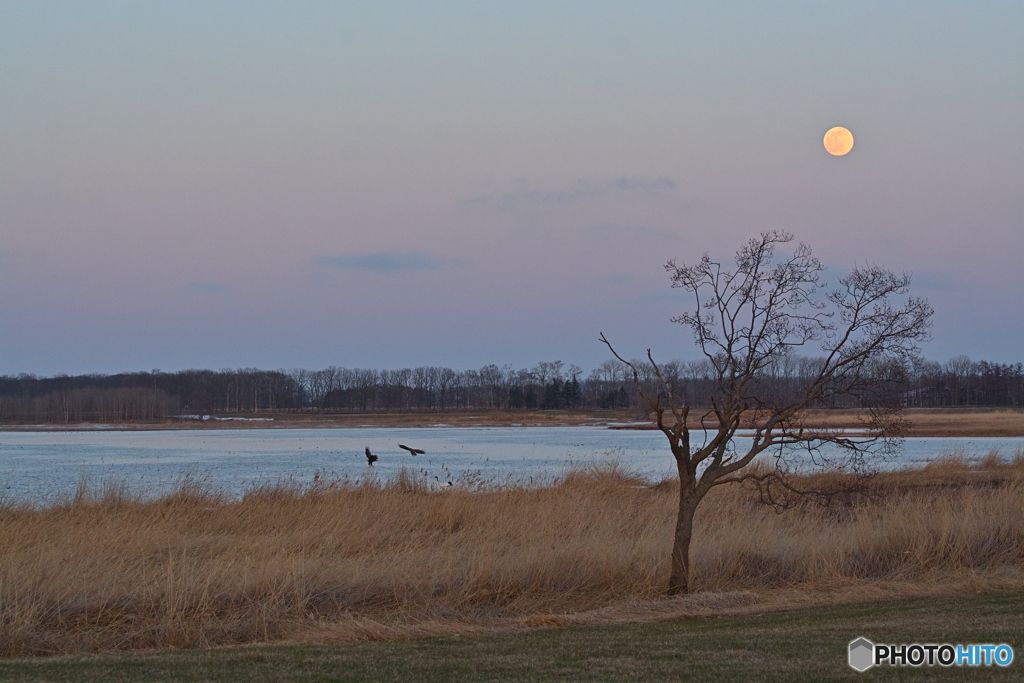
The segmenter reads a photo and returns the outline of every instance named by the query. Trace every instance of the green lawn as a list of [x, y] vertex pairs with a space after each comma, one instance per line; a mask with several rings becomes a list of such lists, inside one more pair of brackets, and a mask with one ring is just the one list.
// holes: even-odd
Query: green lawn
[[[738, 617], [681, 619], [657, 624], [554, 629], [491, 637], [438, 638], [404, 642], [311, 646], [266, 646], [223, 649], [0, 660], [0, 681], [206, 681], [255, 683], [259, 681], [622, 681], [756, 681], [911, 680], [1024, 680], [1024, 592], [867, 604]], [[1008, 667], [966, 667], [874, 668], [860, 675], [846, 665], [847, 643], [859, 635], [882, 643], [1006, 643], [1014, 647], [1015, 663]]]

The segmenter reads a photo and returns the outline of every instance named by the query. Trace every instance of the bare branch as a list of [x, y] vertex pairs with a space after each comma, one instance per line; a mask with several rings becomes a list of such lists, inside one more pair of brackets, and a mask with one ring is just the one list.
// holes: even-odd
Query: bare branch
[[[688, 548], [693, 511], [711, 487], [728, 483], [755, 482], [769, 499], [779, 489], [791, 494], [804, 493], [787, 484], [789, 453], [801, 452], [807, 465], [843, 466], [850, 476], [865, 474], [871, 457], [890, 454], [901, 438], [900, 404], [888, 395], [903, 366], [918, 353], [917, 344], [927, 339], [932, 310], [925, 300], [908, 296], [900, 305], [892, 301], [907, 294], [911, 277], [874, 265], [854, 267], [831, 292], [823, 292], [825, 268], [806, 244], [797, 243], [790, 254], [776, 253], [795, 240], [788, 232], [768, 231], [740, 246], [731, 269], [704, 254], [695, 265], [681, 265], [671, 259], [665, 266], [673, 287], [689, 294], [694, 306], [671, 320], [687, 327], [712, 370], [712, 391], [697, 402], [711, 408], [700, 417], [705, 443], [691, 450], [686, 422], [695, 398], [681, 401], [648, 350], [647, 358], [662, 389], [651, 395], [643, 386], [637, 366], [618, 355], [602, 333], [601, 338], [619, 361], [632, 370], [635, 387], [642, 400], [656, 412], [659, 429], [667, 435], [681, 477], [680, 508], [673, 562], [673, 587], [687, 586], [680, 567], [688, 567]], [[841, 398], [855, 399], [871, 411], [860, 433], [805, 428], [801, 417], [807, 407], [824, 405]], [[765, 375], [795, 360], [801, 364], [800, 380], [791, 393], [779, 395], [766, 390]], [[822, 358], [795, 358], [795, 351], [820, 343]], [[775, 457], [771, 471], [751, 470], [762, 454]], [[753, 431], [750, 443], [737, 450], [736, 436], [741, 427]], [[664, 422], [665, 403], [674, 420], [671, 427]], [[712, 414], [718, 425], [709, 425]]]

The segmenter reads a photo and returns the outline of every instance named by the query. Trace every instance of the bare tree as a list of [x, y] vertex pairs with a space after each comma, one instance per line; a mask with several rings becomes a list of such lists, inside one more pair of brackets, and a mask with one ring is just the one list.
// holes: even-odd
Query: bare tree
[[960, 398], [964, 388], [970, 375], [974, 369], [974, 364], [968, 356], [961, 354], [948, 360], [945, 365], [945, 369], [952, 381], [952, 399], [953, 405], [969, 404], [969, 397]]
[[296, 368], [287, 373], [292, 382], [294, 394], [293, 401], [294, 405], [300, 410], [304, 407], [306, 400], [310, 390], [310, 372], [304, 369]]
[[[623, 360], [602, 333], [600, 339], [632, 372], [634, 386], [668, 440], [680, 477], [679, 505], [671, 559], [670, 594], [690, 591], [690, 551], [694, 514], [703, 498], [714, 486], [745, 481], [755, 483], [769, 498], [773, 489], [796, 490], [787, 476], [792, 470], [791, 452], [798, 447], [814, 464], [860, 474], [869, 471], [869, 456], [889, 454], [900, 442], [899, 403], [886, 393], [900, 374], [898, 370], [917, 354], [916, 342], [926, 340], [932, 311], [926, 300], [910, 297], [897, 307], [889, 299], [907, 294], [910, 278], [876, 266], [854, 267], [835, 290], [826, 292], [822, 274], [825, 268], [808, 247], [799, 242], [791, 255], [776, 255], [776, 247], [794, 241], [791, 234], [772, 231], [750, 240], [737, 251], [733, 270], [705, 256], [694, 266], [666, 264], [673, 286], [691, 294], [696, 308], [672, 320], [690, 328], [711, 369], [710, 393], [699, 404], [694, 396], [679, 396], [648, 350], [646, 362], [660, 382], [658, 393], [644, 388], [639, 363]], [[853, 397], [869, 409], [862, 435], [803, 427], [801, 411], [810, 406], [829, 405], [834, 397]], [[759, 391], [766, 369], [809, 345], [819, 347], [822, 354], [795, 392], [779, 396]], [[700, 418], [699, 434], [691, 435], [688, 419], [694, 405], [711, 406]], [[750, 429], [753, 435], [739, 447], [735, 438], [739, 429]], [[767, 454], [771, 467], [749, 467], [760, 454]]]
[[320, 412], [324, 412], [325, 399], [328, 394], [338, 388], [339, 383], [345, 370], [336, 366], [330, 366], [322, 370], [309, 372], [308, 385], [307, 383], [308, 391], [315, 408]]
[[490, 408], [500, 407], [502, 403], [501, 397], [503, 385], [503, 372], [498, 366], [493, 364], [482, 367], [478, 375], [481, 386], [486, 391], [483, 394], [485, 407]]

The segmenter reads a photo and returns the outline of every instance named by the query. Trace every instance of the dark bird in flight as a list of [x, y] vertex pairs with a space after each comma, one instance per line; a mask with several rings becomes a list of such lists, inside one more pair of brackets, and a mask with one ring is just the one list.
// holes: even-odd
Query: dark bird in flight
[[399, 448], [409, 451], [411, 455], [415, 456], [419, 454], [423, 454], [426, 452], [423, 450], [414, 448], [399, 444]]
[[369, 466], [373, 468], [373, 463], [379, 459], [378, 456], [371, 453], [369, 447], [365, 448], [365, 453]]

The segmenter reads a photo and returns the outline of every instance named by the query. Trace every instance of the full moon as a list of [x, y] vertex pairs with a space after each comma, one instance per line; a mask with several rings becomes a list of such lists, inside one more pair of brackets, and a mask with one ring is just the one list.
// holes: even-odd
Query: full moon
[[854, 142], [853, 137], [849, 130], [843, 127], [833, 127], [824, 135], [824, 146], [828, 153], [835, 156], [842, 156], [848, 153], [852, 149]]

